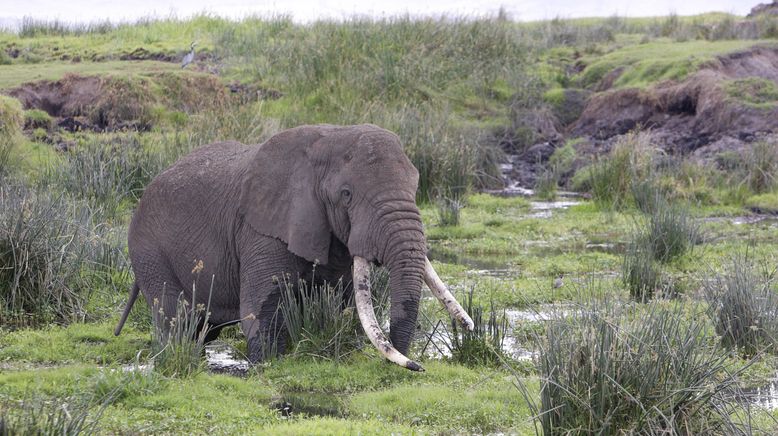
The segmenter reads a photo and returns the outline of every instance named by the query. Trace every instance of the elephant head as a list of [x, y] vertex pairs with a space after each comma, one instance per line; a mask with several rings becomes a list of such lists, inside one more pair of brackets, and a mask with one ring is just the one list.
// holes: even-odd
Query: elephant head
[[[327, 265], [332, 235], [345, 245], [353, 259], [353, 282], [357, 308], [362, 325], [371, 341], [389, 360], [411, 369], [422, 369], [419, 365], [405, 357], [415, 330], [423, 280], [457, 320], [472, 330], [472, 321], [442, 283], [426, 257], [426, 245], [420, 213], [415, 203], [418, 180], [418, 172], [404, 153], [399, 138], [393, 133], [372, 125], [344, 126], [302, 126], [282, 132], [261, 145], [245, 169], [240, 204], [243, 220], [257, 232], [283, 240], [291, 252], [311, 262]], [[370, 262], [382, 265], [389, 269], [391, 306], [389, 343], [376, 322], [370, 296], [368, 275]]]

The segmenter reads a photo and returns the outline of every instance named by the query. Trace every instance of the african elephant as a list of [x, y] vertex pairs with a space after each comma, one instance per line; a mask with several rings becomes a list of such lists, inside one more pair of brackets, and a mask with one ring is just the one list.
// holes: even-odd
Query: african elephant
[[[239, 322], [247, 341], [250, 362], [263, 360], [263, 338], [274, 337], [279, 350], [284, 350], [283, 335], [272, 336], [279, 328], [277, 311], [281, 293], [278, 277], [284, 274], [311, 280], [315, 266], [315, 280], [332, 283], [343, 277], [352, 278], [354, 297], [360, 321], [369, 339], [387, 359], [412, 370], [423, 370], [406, 356], [415, 329], [423, 280], [451, 314], [470, 330], [473, 322], [442, 283], [426, 256], [426, 245], [419, 211], [414, 201], [419, 174], [405, 154], [397, 135], [373, 125], [342, 126], [319, 125], [297, 127], [277, 134], [259, 146], [227, 141], [203, 146], [186, 155], [154, 179], [146, 189], [133, 216], [128, 233], [129, 252], [136, 283], [114, 334], [118, 335], [140, 290], [150, 306], [161, 303], [165, 314], [175, 314], [176, 300], [181, 293], [190, 299], [193, 282], [197, 290], [211, 289], [209, 325], [215, 326]], [[368, 277], [370, 262], [388, 267], [391, 305], [389, 343], [375, 320]], [[208, 297], [202, 290], [191, 305], [205, 303]], [[209, 339], [219, 335], [215, 329]]]

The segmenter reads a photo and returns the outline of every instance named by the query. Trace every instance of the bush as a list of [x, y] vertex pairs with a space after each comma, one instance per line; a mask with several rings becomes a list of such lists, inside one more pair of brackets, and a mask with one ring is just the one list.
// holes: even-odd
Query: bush
[[103, 265], [117, 267], [120, 263], [121, 252], [106, 242], [108, 231], [98, 224], [103, 218], [83, 202], [73, 201], [62, 195], [43, 191], [33, 191], [23, 186], [11, 185], [0, 190], [0, 262], [3, 266], [0, 270], [0, 320], [4, 324], [22, 324], [53, 321], [64, 322], [83, 320], [86, 315], [84, 305], [89, 295], [98, 284], [95, 280]]
[[734, 421], [742, 406], [731, 401], [731, 390], [736, 388], [739, 369], [732, 370], [727, 352], [711, 344], [705, 336], [705, 323], [685, 318], [681, 305], [666, 306], [654, 303], [637, 312], [610, 301], [588, 303], [576, 308], [559, 318], [546, 322], [546, 340], [540, 344], [539, 370], [542, 382], [539, 418], [544, 434], [720, 434], [724, 433], [747, 434], [748, 426]]
[[754, 356], [763, 351], [774, 353], [778, 352], [778, 320], [775, 315], [778, 311], [778, 295], [770, 288], [775, 281], [776, 271], [765, 271], [761, 275], [746, 257], [733, 257], [724, 274], [716, 275], [714, 279], [705, 283], [704, 292], [709, 305], [709, 313], [716, 327], [716, 332], [721, 338], [722, 345], [728, 348], [735, 349], [745, 356]]

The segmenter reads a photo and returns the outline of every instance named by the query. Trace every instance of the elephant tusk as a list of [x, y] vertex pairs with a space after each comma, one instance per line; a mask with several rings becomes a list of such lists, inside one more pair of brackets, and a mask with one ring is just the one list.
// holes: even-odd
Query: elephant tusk
[[363, 258], [355, 256], [354, 261], [353, 280], [355, 301], [358, 315], [364, 331], [372, 343], [386, 359], [398, 365], [414, 371], [424, 371], [423, 367], [414, 361], [409, 359], [394, 348], [390, 341], [386, 338], [379, 325], [376, 319], [372, 302], [370, 281], [369, 276], [370, 266], [368, 262]]
[[453, 318], [457, 320], [466, 328], [471, 331], [474, 329], [474, 324], [471, 318], [464, 309], [457, 301], [437, 274], [429, 260], [425, 258], [425, 269], [424, 280], [434, 295], [446, 308]]

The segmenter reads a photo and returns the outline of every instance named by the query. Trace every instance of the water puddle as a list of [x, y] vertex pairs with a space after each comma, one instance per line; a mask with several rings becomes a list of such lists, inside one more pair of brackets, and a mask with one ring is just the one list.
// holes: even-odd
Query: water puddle
[[724, 217], [718, 216], [701, 218], [701, 221], [706, 222], [729, 222], [734, 225], [750, 225], [759, 224], [766, 225], [770, 227], [778, 227], [778, 219], [775, 215], [761, 214], [754, 214], [752, 215], [732, 216]]
[[217, 342], [212, 344], [206, 345], [206, 355], [208, 370], [213, 373], [226, 374], [243, 377], [247, 375], [250, 366], [248, 361], [237, 353], [233, 348], [226, 344]]
[[776, 378], [772, 379], [767, 385], [758, 388], [744, 389], [742, 392], [742, 398], [746, 400], [748, 403], [766, 410], [778, 410], [778, 374], [776, 374]]
[[581, 203], [580, 201], [564, 200], [558, 201], [534, 201], [530, 202], [533, 213], [527, 215], [531, 218], [535, 218], [542, 219], [551, 218], [554, 210], [563, 210]]
[[469, 273], [497, 277], [511, 277], [518, 276], [520, 271], [510, 266], [512, 259], [506, 256], [470, 256], [432, 247], [428, 252], [428, 256], [430, 260], [453, 264], [462, 265], [468, 267]]
[[[531, 344], [524, 343], [518, 339], [514, 333], [514, 329], [522, 323], [548, 321], [564, 315], [570, 311], [563, 305], [549, 305], [540, 305], [533, 309], [505, 309], [505, 315], [508, 326], [501, 345], [504, 353], [515, 360], [531, 360], [539, 354]], [[452, 334], [448, 324], [443, 321], [438, 321], [426, 334], [426, 338], [422, 343], [422, 356], [430, 358], [452, 357]]]
[[284, 417], [293, 417], [303, 415], [311, 416], [334, 417], [344, 417], [346, 408], [344, 400], [342, 396], [328, 393], [316, 392], [289, 392], [280, 395], [271, 399], [271, 407], [275, 408]]

